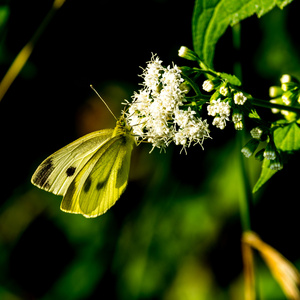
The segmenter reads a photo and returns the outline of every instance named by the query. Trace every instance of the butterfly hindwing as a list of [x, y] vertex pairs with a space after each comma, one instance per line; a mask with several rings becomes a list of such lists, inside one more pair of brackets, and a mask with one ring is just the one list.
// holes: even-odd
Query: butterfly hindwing
[[45, 190], [58, 195], [64, 195], [75, 178], [97, 151], [106, 141], [110, 139], [113, 133], [113, 129], [106, 129], [90, 133], [78, 139], [57, 151], [42, 162], [35, 172], [32, 177], [32, 183]]
[[69, 212], [82, 214], [87, 217], [95, 217], [102, 214], [116, 202], [125, 189], [127, 184], [129, 171], [132, 148], [134, 141], [131, 135], [121, 134], [106, 141], [91, 158], [88, 165], [87, 163], [78, 174], [70, 185], [63, 199], [61, 206], [62, 210]]

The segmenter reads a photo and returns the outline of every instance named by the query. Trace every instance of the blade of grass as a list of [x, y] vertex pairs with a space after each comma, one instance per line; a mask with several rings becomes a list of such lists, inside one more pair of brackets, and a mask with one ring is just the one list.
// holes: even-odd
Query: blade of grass
[[31, 54], [37, 41], [42, 34], [49, 23], [53, 17], [55, 13], [63, 4], [66, 0], [55, 0], [50, 10], [47, 14], [43, 21], [27, 44], [23, 47], [12, 63], [10, 67], [0, 83], [0, 103], [7, 91], [25, 65]]

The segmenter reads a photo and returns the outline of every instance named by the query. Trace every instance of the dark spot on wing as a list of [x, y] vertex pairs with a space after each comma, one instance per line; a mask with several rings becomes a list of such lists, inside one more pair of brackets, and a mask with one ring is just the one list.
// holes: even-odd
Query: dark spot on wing
[[98, 191], [104, 187], [105, 183], [106, 182], [99, 182], [96, 187], [96, 188]]
[[92, 181], [91, 181], [90, 177], [88, 177], [84, 184], [84, 187], [83, 188], [85, 193], [87, 193], [89, 190], [91, 186]]
[[48, 179], [54, 168], [52, 161], [52, 159], [48, 159], [40, 166], [40, 170], [39, 171], [33, 179], [33, 181], [34, 183], [42, 188], [46, 189], [50, 187], [49, 182], [48, 184]]
[[70, 167], [66, 170], [67, 177], [68, 176], [69, 177], [73, 175], [74, 175], [76, 168], [72, 166]]

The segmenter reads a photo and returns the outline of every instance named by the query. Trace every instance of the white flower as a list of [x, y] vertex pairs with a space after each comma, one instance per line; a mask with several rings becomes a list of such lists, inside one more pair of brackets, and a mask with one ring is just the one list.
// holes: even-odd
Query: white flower
[[234, 113], [232, 116], [232, 120], [234, 123], [238, 123], [238, 122], [242, 121], [243, 117], [244, 116], [240, 113]]
[[213, 125], [222, 130], [225, 128], [226, 124], [226, 120], [223, 118], [219, 117], [215, 117], [212, 123], [212, 125]]
[[215, 117], [212, 124], [216, 126], [217, 128], [224, 129], [226, 125], [226, 121], [229, 121], [229, 119], [231, 107], [228, 102], [223, 101], [222, 102], [220, 98], [219, 99], [210, 101], [212, 102], [207, 106], [208, 115], [215, 116]]
[[219, 115], [223, 118], [227, 120], [230, 120], [228, 119], [230, 115], [230, 108], [231, 108], [229, 104], [226, 102], [221, 102], [219, 105]]
[[148, 63], [146, 68], [142, 76], [144, 79], [144, 86], [151, 91], [156, 91], [158, 87], [159, 82], [159, 78], [163, 69], [162, 65], [162, 62], [157, 56], [153, 55], [151, 61], [149, 62]]
[[204, 91], [205, 90], [206, 92], [210, 92], [214, 89], [214, 85], [212, 81], [210, 80], [205, 80], [203, 83], [202, 87]]
[[261, 137], [263, 133], [263, 130], [261, 128], [257, 127], [253, 128], [250, 132], [251, 136], [255, 139], [258, 139], [258, 141]]
[[196, 112], [189, 107], [185, 110], [184, 103], [187, 90], [184, 86], [184, 80], [181, 75], [181, 71], [176, 65], [165, 67], [162, 66], [162, 62], [157, 56], [153, 55], [151, 61], [148, 63], [141, 76], [144, 80], [143, 84], [143, 88], [132, 96], [132, 102], [127, 104], [129, 107], [126, 112], [127, 122], [132, 127], [132, 131], [136, 138], [141, 140], [145, 140], [152, 143], [152, 151], [155, 147], [163, 149], [173, 142], [178, 145], [182, 145], [184, 149], [192, 144], [198, 143], [202, 146], [204, 139], [209, 137], [209, 131], [207, 122], [201, 119], [196, 117]]
[[221, 86], [219, 92], [220, 90], [220, 94], [226, 97], [227, 96], [229, 91], [228, 89], [229, 88], [225, 86]]
[[221, 101], [220, 97], [219, 99], [215, 100], [212, 100], [210, 104], [207, 108], [208, 112], [208, 115], [215, 116], [218, 114], [219, 115], [227, 120], [230, 115], [230, 110], [231, 108], [228, 102]]
[[283, 83], [281, 84], [291, 82], [291, 78], [292, 79], [290, 75], [289, 74], [285, 74], [280, 78], [280, 82]]
[[235, 104], [239, 105], [243, 105], [246, 101], [247, 99], [242, 92], [239, 92], [234, 95], [234, 100]]

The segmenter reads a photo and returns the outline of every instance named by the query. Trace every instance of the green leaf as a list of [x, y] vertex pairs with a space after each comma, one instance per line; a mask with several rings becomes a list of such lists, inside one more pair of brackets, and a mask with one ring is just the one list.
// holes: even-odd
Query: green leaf
[[248, 116], [250, 118], [260, 120], [261, 119], [256, 110], [254, 109], [252, 109]]
[[293, 1], [291, 0], [196, 0], [195, 3], [192, 22], [192, 29], [194, 50], [205, 63], [212, 68], [215, 46], [218, 40], [224, 33], [229, 25], [232, 26], [256, 13], [259, 18], [276, 6], [282, 9], [282, 8]]
[[225, 73], [218, 73], [218, 74], [222, 79], [226, 79], [229, 83], [236, 86], [240, 86], [241, 84], [240, 80], [234, 75], [229, 74]]
[[269, 168], [270, 162], [270, 160], [267, 160], [266, 157], [263, 161], [261, 174], [259, 178], [254, 187], [252, 192], [254, 193], [258, 191], [261, 187], [263, 185], [278, 171], [276, 170], [272, 170]]
[[294, 122], [282, 127], [280, 127], [275, 130], [274, 131], [274, 141], [277, 148], [278, 149], [284, 151], [296, 151], [300, 149], [300, 129], [298, 125]]

